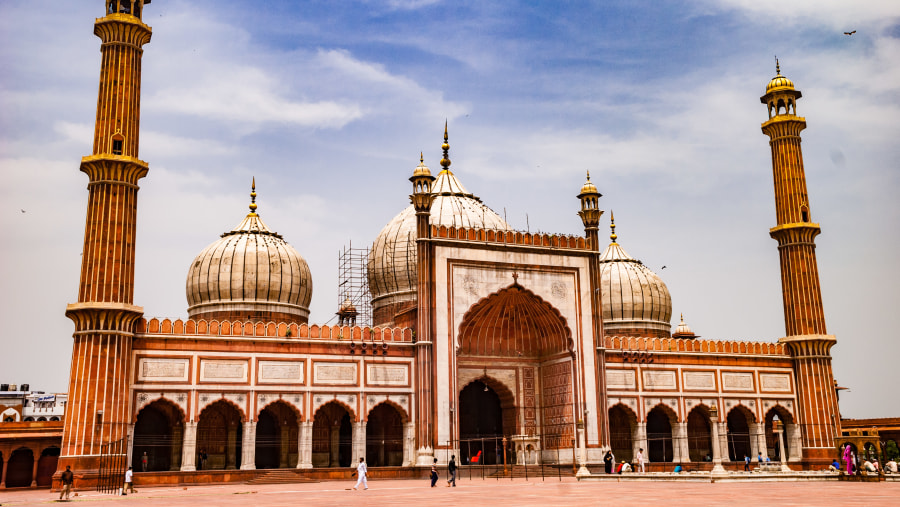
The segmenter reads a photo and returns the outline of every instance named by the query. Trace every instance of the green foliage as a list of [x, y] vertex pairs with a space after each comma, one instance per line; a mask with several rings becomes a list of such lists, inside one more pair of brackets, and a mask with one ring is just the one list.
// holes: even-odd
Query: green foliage
[[888, 460], [900, 458], [900, 448], [898, 448], [897, 442], [893, 440], [889, 440], [885, 446], [885, 455]]

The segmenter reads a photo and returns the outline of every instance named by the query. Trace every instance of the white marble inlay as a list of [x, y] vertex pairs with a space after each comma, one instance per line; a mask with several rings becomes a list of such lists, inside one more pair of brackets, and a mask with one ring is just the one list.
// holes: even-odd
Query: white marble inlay
[[765, 391], [790, 392], [791, 390], [790, 378], [789, 374], [777, 374], [761, 373], [760, 378], [761, 388]]
[[753, 391], [753, 377], [751, 373], [745, 373], [723, 372], [722, 375], [722, 381], [724, 390], [741, 391]]
[[201, 381], [224, 381], [243, 382], [248, 380], [248, 365], [247, 361], [220, 360], [201, 360], [200, 377]]
[[643, 383], [646, 388], [659, 389], [676, 389], [676, 378], [675, 371], [661, 371], [643, 370]]
[[389, 364], [369, 364], [367, 367], [367, 382], [369, 385], [388, 386], [406, 386], [409, 382], [409, 369], [407, 365]]
[[300, 361], [269, 361], [261, 360], [259, 363], [259, 377], [258, 381], [261, 383], [302, 383], [304, 380], [304, 363]]
[[138, 371], [138, 381], [188, 381], [188, 371], [189, 359], [169, 359], [141, 358], [139, 362]]
[[630, 369], [628, 370], [616, 370], [608, 369], [606, 376], [607, 388], [622, 388], [631, 389], [635, 388], [635, 371]]
[[711, 371], [705, 372], [688, 371], [683, 373], [684, 389], [703, 390], [715, 390], [715, 373]]
[[342, 384], [353, 385], [357, 384], [357, 363], [332, 363], [314, 362], [314, 382], [317, 384]]

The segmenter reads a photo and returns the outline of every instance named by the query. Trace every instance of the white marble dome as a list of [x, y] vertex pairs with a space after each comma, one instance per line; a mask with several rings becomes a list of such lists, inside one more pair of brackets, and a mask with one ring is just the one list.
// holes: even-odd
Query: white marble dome
[[[416, 246], [416, 219], [414, 207], [410, 205], [393, 218], [382, 230], [373, 243], [368, 260], [368, 272], [369, 288], [373, 298], [373, 307], [375, 311], [387, 305], [398, 304], [415, 300], [417, 279], [416, 268], [417, 251]], [[498, 214], [481, 202], [480, 198], [469, 192], [449, 169], [444, 169], [437, 175], [432, 187], [433, 201], [430, 218], [431, 224], [436, 225], [488, 229], [508, 229], [507, 224]], [[425, 167], [423, 162], [415, 170], [420, 171]]]
[[600, 257], [600, 282], [601, 304], [604, 333], [609, 336], [619, 335], [668, 336], [671, 331], [672, 302], [669, 292], [664, 282], [640, 261], [633, 258], [616, 242], [615, 226], [613, 221], [612, 228], [611, 243]]
[[251, 211], [236, 227], [208, 246], [193, 260], [187, 278], [186, 293], [189, 306], [188, 313], [191, 318], [243, 319], [248, 317], [255, 320], [263, 319], [307, 321], [312, 293], [312, 278], [308, 265], [301, 255], [278, 234], [269, 229], [256, 212], [256, 205], [254, 201], [250, 206]]

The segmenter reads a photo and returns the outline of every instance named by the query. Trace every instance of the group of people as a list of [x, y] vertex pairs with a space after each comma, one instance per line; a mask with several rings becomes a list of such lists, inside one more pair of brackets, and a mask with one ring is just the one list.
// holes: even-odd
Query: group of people
[[[367, 467], [364, 457], [360, 457], [356, 470], [352, 475], [357, 475], [358, 479], [356, 485], [352, 488], [357, 491], [361, 485], [365, 491], [368, 489], [367, 482]], [[447, 487], [456, 487], [456, 483], [457, 465], [455, 461], [455, 455], [452, 455], [447, 468], [449, 475], [447, 482]], [[437, 469], [438, 460], [434, 458], [430, 475], [431, 487], [435, 487], [439, 477]]]
[[644, 462], [643, 448], [640, 448], [634, 460], [635, 464], [634, 469], [630, 464], [623, 460], [620, 464], [616, 464], [615, 457], [611, 450], [607, 450], [607, 451], [603, 458], [605, 473], [610, 474], [614, 473], [619, 474], [635, 471], [639, 471], [641, 473], [645, 473]]
[[[870, 459], [864, 459], [861, 465], [857, 456], [850, 444], [845, 444], [841, 455], [841, 459], [844, 463], [843, 468], [837, 459], [830, 465], [829, 470], [844, 472], [849, 475], [853, 475], [858, 474], [862, 471], [869, 473], [878, 473], [881, 471], [878, 459], [874, 457]], [[898, 464], [892, 457], [884, 466], [883, 473], [898, 473]]]

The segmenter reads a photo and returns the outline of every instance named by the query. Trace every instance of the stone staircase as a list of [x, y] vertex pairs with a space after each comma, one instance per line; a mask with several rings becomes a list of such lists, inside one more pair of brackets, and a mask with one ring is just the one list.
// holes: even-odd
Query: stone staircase
[[267, 484], [282, 484], [305, 483], [313, 483], [320, 482], [305, 475], [303, 471], [294, 469], [273, 469], [260, 474], [245, 483], [254, 485]]

